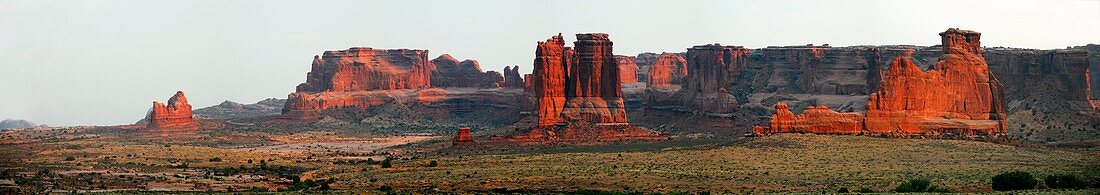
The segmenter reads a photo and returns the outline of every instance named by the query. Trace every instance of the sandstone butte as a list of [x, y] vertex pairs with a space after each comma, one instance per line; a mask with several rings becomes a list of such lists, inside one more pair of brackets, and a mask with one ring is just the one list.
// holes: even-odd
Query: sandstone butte
[[672, 98], [677, 104], [698, 111], [709, 113], [730, 113], [736, 110], [739, 103], [730, 88], [742, 70], [749, 66], [749, 50], [740, 46], [725, 46], [718, 44], [708, 44], [689, 48], [685, 58], [687, 63], [686, 72], [681, 90], [677, 91]]
[[375, 90], [383, 93], [398, 89], [423, 89], [430, 88], [433, 68], [433, 64], [428, 60], [428, 50], [402, 49], [379, 50], [366, 47], [354, 47], [346, 50], [327, 51], [321, 56], [315, 56], [311, 70], [307, 75], [307, 81], [297, 86], [296, 92], [290, 94], [283, 110], [282, 118], [293, 119], [307, 119], [315, 117], [321, 110], [344, 107], [357, 107], [364, 108], [380, 105], [391, 101], [392, 97], [386, 94], [356, 94], [342, 92], [365, 92]]
[[906, 56], [900, 56], [894, 59], [889, 68], [882, 76], [877, 92], [871, 93], [866, 114], [834, 112], [823, 106], [810, 107], [802, 115], [793, 115], [785, 103], [776, 103], [776, 111], [769, 126], [755, 126], [752, 133], [760, 135], [791, 132], [833, 134], [870, 134], [964, 136], [997, 136], [1005, 134], [1004, 88], [991, 72], [982, 55], [982, 49], [980, 45], [980, 33], [973, 31], [952, 28], [940, 34], [943, 50], [939, 60], [932, 70], [923, 71]]
[[649, 69], [646, 80], [647, 84], [646, 86], [650, 88], [668, 88], [675, 84], [680, 84], [683, 77], [687, 75], [687, 61], [682, 56], [667, 52], [659, 55]]
[[594, 142], [639, 139], [663, 139], [664, 135], [632, 126], [628, 123], [621, 88], [620, 67], [612, 53], [612, 43], [607, 34], [598, 33], [577, 34], [576, 50], [564, 46], [564, 41], [560, 34], [542, 42], [538, 42], [531, 81], [532, 92], [538, 103], [537, 107], [538, 125], [525, 133], [505, 138], [514, 142]]
[[619, 68], [620, 76], [620, 83], [624, 84], [629, 83], [634, 83], [638, 82], [637, 76], [638, 68], [635, 56], [627, 56], [615, 55], [616, 64]]
[[479, 62], [477, 60], [469, 59], [460, 62], [448, 54], [444, 54], [430, 61], [434, 68], [431, 74], [431, 86], [438, 87], [466, 87], [489, 88], [497, 88], [503, 86], [504, 78], [499, 72], [491, 71], [482, 72]]
[[470, 132], [470, 128], [460, 128], [452, 143], [452, 146], [459, 146], [471, 144], [476, 144]]
[[519, 66], [514, 66], [512, 67], [506, 66], [504, 70], [505, 83], [503, 87], [510, 88], [524, 88], [524, 80], [519, 73]]
[[148, 129], [159, 130], [197, 130], [197, 122], [192, 115], [192, 106], [188, 104], [186, 97], [182, 91], [178, 91], [168, 100], [167, 105], [154, 100], [152, 110], [147, 117], [149, 119], [147, 127]]

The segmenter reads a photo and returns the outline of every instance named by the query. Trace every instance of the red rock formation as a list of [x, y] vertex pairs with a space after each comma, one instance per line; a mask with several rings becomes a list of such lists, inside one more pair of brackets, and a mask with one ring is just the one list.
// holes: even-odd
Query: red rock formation
[[612, 43], [606, 34], [594, 33], [592, 34], [577, 34], [576, 51], [564, 46], [564, 41], [560, 34], [544, 42], [539, 42], [536, 51], [535, 67], [530, 82], [534, 95], [538, 100], [538, 125], [527, 132], [505, 138], [506, 142], [519, 143], [566, 142], [585, 143], [631, 139], [664, 139], [664, 135], [628, 125], [622, 93], [619, 67], [612, 53]]
[[323, 56], [315, 56], [312, 69], [307, 75], [307, 81], [296, 88], [298, 92], [352, 91], [403, 89], [422, 89], [431, 87], [431, 76], [432, 66], [427, 57], [428, 51], [424, 50], [399, 49], [385, 50], [378, 50], [367, 47], [354, 47], [347, 50], [329, 51], [324, 52]]
[[502, 87], [505, 78], [498, 72], [492, 71], [482, 72], [480, 65], [477, 60], [468, 59], [460, 62], [448, 54], [444, 54], [430, 61], [435, 68], [432, 70], [431, 79], [431, 85], [438, 87], [468, 87], [491, 88]]
[[152, 111], [148, 113], [149, 122], [147, 127], [150, 129], [166, 130], [187, 129], [193, 129], [197, 127], [197, 123], [192, 114], [192, 107], [187, 103], [187, 99], [182, 91], [179, 91], [169, 99], [167, 105], [156, 101], [153, 102], [153, 107]]
[[457, 146], [476, 143], [473, 138], [470, 132], [470, 128], [460, 128], [458, 133], [453, 140], [452, 145], [453, 146]]
[[649, 71], [647, 81], [647, 87], [654, 88], [666, 88], [671, 87], [672, 84], [679, 84], [682, 79], [687, 73], [686, 60], [679, 55], [671, 53], [662, 53], [655, 61]]
[[780, 102], [775, 105], [776, 113], [772, 115], [772, 120], [768, 128], [760, 127], [755, 127], [752, 133], [761, 135], [777, 133], [804, 133], [827, 134], [853, 134], [860, 133], [863, 129], [863, 125], [864, 115], [857, 113], [841, 113], [830, 110], [827, 106], [810, 106], [802, 115], [795, 115], [789, 109], [787, 104]]
[[636, 77], [638, 78], [640, 82], [646, 82], [650, 69], [656, 61], [659, 55], [656, 53], [647, 52], [638, 54], [635, 58], [638, 68], [638, 73]]
[[577, 34], [577, 39], [574, 43], [575, 47], [575, 63], [569, 69], [569, 74], [566, 78], [565, 94], [568, 98], [561, 114], [566, 121], [573, 122], [582, 121], [590, 123], [626, 123], [626, 113], [621, 90], [619, 68], [612, 53], [612, 43], [608, 38], [608, 34], [596, 33], [589, 34]]
[[617, 66], [619, 67], [620, 75], [620, 83], [634, 83], [638, 82], [637, 76], [638, 66], [635, 57], [631, 56], [625, 56], [617, 55], [613, 57], [615, 57]]
[[524, 83], [524, 91], [526, 92], [530, 92], [532, 87], [531, 78], [532, 74], [525, 74], [523, 75]]
[[906, 57], [899, 57], [895, 59], [890, 68], [885, 74], [877, 92], [872, 94], [868, 107], [866, 129], [873, 133], [897, 133], [911, 134], [950, 131], [945, 133], [973, 135], [971, 134], [996, 135], [1005, 133], [1004, 124], [1005, 115], [1003, 87], [990, 71], [985, 61], [982, 57], [979, 39], [980, 33], [952, 28], [941, 34], [944, 49], [943, 53], [933, 70], [925, 72]]
[[761, 134], [792, 132], [825, 133], [841, 133], [900, 134], [904, 135], [919, 134], [967, 136], [976, 135], [986, 135], [995, 136], [1005, 134], [1005, 118], [1003, 85], [993, 76], [982, 56], [979, 39], [980, 33], [952, 28], [941, 34], [944, 50], [933, 70], [923, 71], [906, 56], [897, 57], [882, 77], [882, 81], [878, 87], [879, 91], [871, 94], [867, 107], [868, 111], [859, 129], [855, 130], [852, 122], [858, 114], [845, 114], [828, 111], [826, 107], [812, 107], [803, 115], [795, 116], [788, 111], [786, 105], [782, 103], [776, 105], [777, 113], [769, 127], [754, 127], [754, 133]]
[[534, 67], [532, 75], [532, 90], [535, 96], [538, 100], [537, 113], [539, 126], [549, 126], [563, 121], [560, 114], [565, 104], [566, 99], [565, 88], [566, 71], [570, 60], [566, 58], [572, 53], [566, 53], [567, 49], [564, 45], [564, 40], [560, 34], [550, 38], [545, 41], [539, 41], [536, 50], [536, 57], [534, 61]]
[[728, 88], [737, 77], [741, 68], [747, 67], [748, 61], [748, 49], [738, 46], [724, 46], [717, 44], [708, 44], [710, 45], [695, 46], [688, 49], [687, 58], [687, 77], [684, 81], [684, 89], [695, 92], [703, 93], [722, 92], [729, 92]]
[[508, 88], [523, 88], [524, 82], [523, 78], [521, 76], [518, 71], [519, 71], [519, 66], [510, 67], [506, 66], [504, 70], [505, 78], [505, 84], [504, 86]]

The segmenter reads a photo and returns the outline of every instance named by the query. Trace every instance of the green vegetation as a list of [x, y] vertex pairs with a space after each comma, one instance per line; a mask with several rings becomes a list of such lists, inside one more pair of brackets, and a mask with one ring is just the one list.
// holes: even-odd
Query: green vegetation
[[934, 185], [932, 185], [930, 180], [921, 178], [922, 179], [913, 179], [907, 182], [901, 184], [895, 188], [894, 192], [925, 192], [946, 193], [951, 193], [950, 189], [938, 187]]
[[1048, 175], [1044, 180], [1045, 184], [1050, 188], [1055, 189], [1082, 189], [1087, 187], [1087, 185], [1081, 178], [1074, 174], [1054, 174], [1052, 175]]
[[1032, 189], [1036, 186], [1038, 182], [1030, 173], [1022, 171], [1013, 171], [1002, 173], [997, 175], [992, 178], [992, 189], [998, 191], [1021, 190]]

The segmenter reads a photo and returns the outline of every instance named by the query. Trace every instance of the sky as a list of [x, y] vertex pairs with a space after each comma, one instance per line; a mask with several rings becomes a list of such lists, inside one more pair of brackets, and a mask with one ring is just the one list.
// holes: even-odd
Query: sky
[[694, 45], [717, 43], [755, 48], [784, 45], [827, 44], [834, 46], [901, 44], [918, 45], [939, 45], [938, 33], [953, 27], [982, 32], [982, 45], [1046, 49], [1100, 43], [1100, 0], [903, 1], [885, 0], [781, 1], [537, 1], [515, 0], [483, 1], [338, 1], [218, 0], [177, 1], [119, 0], [0, 0], [0, 119], [24, 119], [53, 126], [131, 124], [144, 117], [152, 101], [166, 101], [176, 91], [183, 90], [194, 108], [210, 106], [228, 100], [250, 104], [268, 98], [284, 98], [304, 81], [314, 55], [355, 46], [428, 49], [430, 59], [446, 52], [459, 59], [477, 59], [485, 70], [501, 70], [508, 65], [519, 65], [521, 74], [531, 72], [536, 42], [561, 32], [570, 43], [576, 33], [599, 32], [609, 33], [617, 55], [635, 55], [642, 52], [682, 52]]

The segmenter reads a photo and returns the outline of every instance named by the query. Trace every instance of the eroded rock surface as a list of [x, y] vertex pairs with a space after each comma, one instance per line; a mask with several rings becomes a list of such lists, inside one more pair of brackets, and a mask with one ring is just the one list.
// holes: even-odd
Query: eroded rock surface
[[431, 86], [440, 87], [467, 87], [490, 88], [502, 87], [505, 79], [499, 72], [491, 71], [482, 72], [480, 65], [477, 60], [468, 59], [460, 62], [448, 54], [444, 54], [430, 61], [434, 67], [431, 76]]
[[152, 111], [147, 114], [148, 122], [147, 128], [155, 130], [192, 130], [196, 129], [198, 125], [197, 121], [193, 118], [192, 111], [192, 106], [187, 101], [186, 97], [182, 91], [178, 91], [170, 98], [166, 104], [155, 101], [153, 103]]

